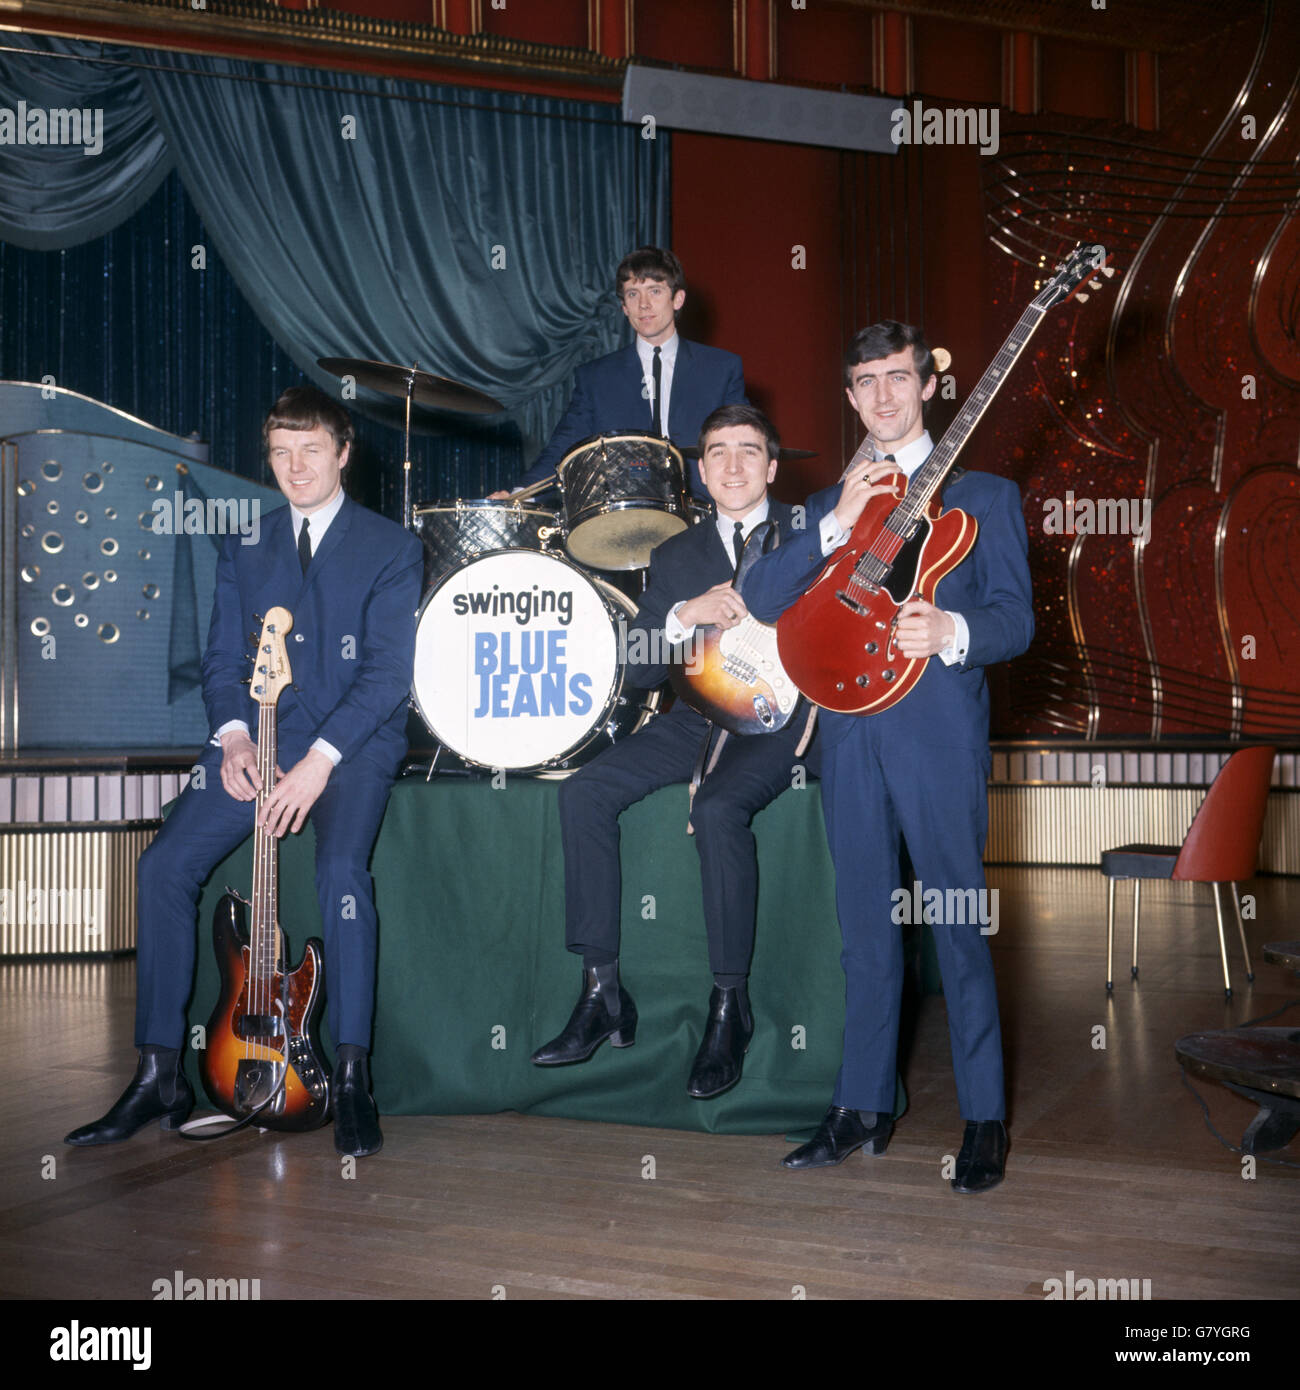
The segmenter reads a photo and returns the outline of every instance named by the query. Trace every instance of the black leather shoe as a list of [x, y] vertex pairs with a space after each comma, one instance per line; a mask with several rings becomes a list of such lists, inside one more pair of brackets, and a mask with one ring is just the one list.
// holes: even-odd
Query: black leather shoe
[[366, 1156], [377, 1152], [383, 1145], [376, 1105], [370, 1093], [370, 1081], [367, 1058], [363, 1058], [338, 1062], [333, 1077], [334, 1142], [338, 1153], [355, 1156]]
[[893, 1115], [831, 1106], [826, 1113], [813, 1139], [789, 1154], [782, 1161], [783, 1166], [793, 1169], [805, 1169], [839, 1164], [859, 1148], [865, 1148], [868, 1154], [878, 1155], [884, 1152], [893, 1129]]
[[710, 995], [708, 1020], [701, 1044], [694, 1060], [687, 1087], [688, 1096], [700, 1099], [709, 1098], [724, 1092], [740, 1080], [743, 1062], [754, 1028], [746, 987], [742, 985], [723, 989], [715, 985]]
[[963, 1142], [952, 1181], [953, 1191], [964, 1194], [978, 1193], [994, 1187], [1003, 1179], [1008, 1140], [1005, 1124], [1001, 1121], [968, 1122], [965, 1127]]
[[103, 1117], [66, 1135], [64, 1142], [71, 1145], [86, 1146], [113, 1143], [123, 1141], [157, 1118], [164, 1130], [174, 1130], [184, 1123], [194, 1105], [194, 1093], [183, 1071], [178, 1051], [163, 1063], [156, 1053], [141, 1053], [135, 1076], [119, 1099]]
[[629, 993], [619, 985], [617, 962], [584, 970], [582, 992], [562, 1033], [535, 1051], [530, 1059], [538, 1066], [563, 1065], [587, 1060], [607, 1037], [618, 1048], [634, 1045], [638, 1011]]

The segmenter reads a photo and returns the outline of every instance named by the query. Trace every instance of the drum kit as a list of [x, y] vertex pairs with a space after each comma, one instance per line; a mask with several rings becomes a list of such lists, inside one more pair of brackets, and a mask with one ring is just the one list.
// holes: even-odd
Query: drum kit
[[[326, 371], [406, 402], [402, 515], [404, 526], [419, 535], [425, 548], [425, 594], [418, 612], [411, 704], [439, 746], [432, 765], [560, 777], [646, 722], [657, 710], [661, 692], [638, 689], [628, 680], [626, 632], [637, 611], [635, 600], [596, 570], [627, 580], [647, 567], [651, 549], [708, 513], [689, 498], [683, 453], [666, 438], [625, 432], [588, 438], [565, 454], [553, 476], [504, 500], [456, 499], [412, 503], [410, 448], [411, 406], [484, 415], [504, 411], [502, 404], [474, 389], [411, 367], [357, 359], [323, 358], [317, 363]], [[532, 497], [558, 483], [563, 498], [558, 510], [530, 504]]]

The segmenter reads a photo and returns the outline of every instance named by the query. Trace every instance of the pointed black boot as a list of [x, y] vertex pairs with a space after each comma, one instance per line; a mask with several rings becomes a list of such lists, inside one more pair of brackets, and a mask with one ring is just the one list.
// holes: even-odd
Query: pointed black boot
[[840, 1164], [860, 1147], [874, 1155], [882, 1154], [892, 1133], [893, 1115], [831, 1106], [826, 1113], [813, 1139], [789, 1154], [782, 1161], [783, 1166], [793, 1169], [805, 1169]]
[[687, 1092], [692, 1098], [705, 1099], [722, 1093], [740, 1081], [744, 1057], [753, 1034], [754, 1024], [746, 987], [743, 983], [739, 986], [724, 988], [715, 985], [710, 996], [708, 1022], [688, 1080]]
[[617, 961], [584, 969], [582, 992], [562, 1033], [535, 1051], [530, 1060], [538, 1066], [563, 1065], [587, 1060], [607, 1037], [616, 1048], [628, 1047], [634, 1043], [637, 1020], [636, 1006], [629, 993], [619, 983]]
[[1003, 1181], [1008, 1139], [1005, 1125], [1001, 1120], [966, 1123], [962, 1145], [951, 1184], [954, 1191], [963, 1194], [973, 1194], [988, 1190]]
[[334, 1141], [337, 1152], [352, 1156], [367, 1156], [379, 1151], [383, 1143], [377, 1108], [372, 1096], [367, 1057], [338, 1059], [332, 1081], [332, 1102], [334, 1117]]
[[86, 1146], [123, 1142], [156, 1118], [164, 1130], [174, 1130], [184, 1123], [194, 1105], [194, 1093], [182, 1069], [179, 1052], [161, 1055], [142, 1051], [134, 1078], [118, 1100], [101, 1119], [74, 1130], [63, 1141], [69, 1145]]

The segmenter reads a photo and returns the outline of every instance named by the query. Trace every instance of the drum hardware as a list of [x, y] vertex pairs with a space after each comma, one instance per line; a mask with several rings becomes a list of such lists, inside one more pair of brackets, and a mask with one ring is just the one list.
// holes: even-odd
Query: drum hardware
[[418, 361], [409, 368], [385, 362], [337, 357], [317, 358], [317, 365], [330, 374], [341, 378], [350, 377], [360, 386], [405, 400], [403, 458], [402, 523], [409, 530], [412, 524], [410, 440], [412, 404], [416, 402], [425, 407], [464, 414], [488, 415], [504, 412], [505, 406], [485, 393], [449, 379], [418, 370]]
[[420, 536], [425, 548], [425, 589], [465, 561], [493, 551], [516, 549], [544, 550], [557, 534], [563, 534], [559, 516], [554, 510], [520, 505], [517, 499], [494, 501], [486, 499], [448, 499], [420, 503], [414, 510], [410, 529]]

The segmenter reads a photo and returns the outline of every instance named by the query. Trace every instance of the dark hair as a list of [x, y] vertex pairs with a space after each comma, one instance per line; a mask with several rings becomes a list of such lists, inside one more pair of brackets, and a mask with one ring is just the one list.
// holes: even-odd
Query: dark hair
[[264, 421], [262, 434], [264, 445], [269, 444], [269, 434], [274, 428], [308, 432], [322, 426], [329, 432], [335, 442], [336, 452], [341, 454], [345, 446], [354, 440], [354, 428], [349, 414], [329, 396], [314, 386], [295, 386], [287, 389], [281, 394]]
[[844, 356], [843, 365], [845, 385], [851, 387], [852, 370], [855, 366], [884, 358], [911, 346], [915, 366], [923, 387], [935, 372], [933, 354], [921, 330], [912, 325], [892, 320], [884, 320], [861, 329], [852, 340]]
[[766, 445], [769, 461], [779, 459], [780, 441], [778, 432], [766, 415], [754, 406], [744, 403], [733, 403], [716, 408], [704, 421], [701, 427], [698, 442], [701, 458], [704, 454], [707, 437], [713, 432], [733, 426], [750, 426], [762, 435]]
[[645, 245], [630, 253], [621, 261], [616, 272], [615, 283], [616, 295], [621, 301], [626, 284], [634, 280], [647, 279], [667, 283], [673, 296], [685, 287], [684, 273], [680, 262], [670, 250]]

